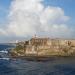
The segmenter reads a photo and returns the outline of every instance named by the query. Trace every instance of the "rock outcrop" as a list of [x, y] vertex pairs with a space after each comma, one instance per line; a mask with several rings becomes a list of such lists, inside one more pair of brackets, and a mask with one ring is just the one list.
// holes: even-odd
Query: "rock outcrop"
[[31, 38], [30, 40], [22, 42], [18, 42], [16, 45], [16, 48], [13, 50], [11, 50], [11, 55], [14, 56], [18, 56], [16, 57], [21, 56], [75, 56], [75, 40], [71, 40], [59, 39], [55, 39], [45, 38], [33, 37], [35, 38]]

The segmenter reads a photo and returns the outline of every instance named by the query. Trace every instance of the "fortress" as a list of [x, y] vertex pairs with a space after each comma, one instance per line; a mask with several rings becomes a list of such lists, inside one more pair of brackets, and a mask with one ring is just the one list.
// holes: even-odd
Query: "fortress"
[[70, 55], [74, 55], [75, 53], [75, 40], [71, 40], [59, 39], [54, 39], [46, 38], [34, 37], [29, 40], [22, 42], [18, 42], [16, 46], [17, 47], [22, 46], [22, 49], [13, 51], [17, 54], [19, 55], [17, 56], [26, 56], [24, 55], [31, 56], [43, 56], [56, 55], [66, 56]]

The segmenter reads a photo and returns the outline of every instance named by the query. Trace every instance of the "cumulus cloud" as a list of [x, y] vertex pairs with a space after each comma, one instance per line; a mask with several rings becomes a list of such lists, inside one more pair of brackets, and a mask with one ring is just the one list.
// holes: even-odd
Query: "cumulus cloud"
[[[12, 34], [12, 35], [25, 37], [26, 36], [31, 36], [35, 34], [38, 35], [50, 36], [59, 37], [63, 37], [67, 36], [66, 37], [70, 36], [71, 32], [71, 30], [66, 23], [69, 19], [69, 17], [67, 16], [65, 16], [64, 10], [62, 8], [58, 7], [48, 6], [46, 8], [42, 2], [44, 0], [13, 0], [10, 7], [10, 11], [8, 16], [9, 20], [9, 25], [8, 23], [6, 32], [10, 35]], [[1, 29], [0, 32], [5, 34], [4, 31], [3, 33]]]
[[7, 35], [7, 32], [2, 29], [0, 29], [0, 35]]

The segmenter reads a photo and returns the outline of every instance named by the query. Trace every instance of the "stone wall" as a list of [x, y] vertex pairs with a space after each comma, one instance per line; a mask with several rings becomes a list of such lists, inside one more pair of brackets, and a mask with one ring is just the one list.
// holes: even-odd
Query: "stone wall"
[[23, 43], [21, 41], [20, 45], [23, 44], [21, 45], [25, 47], [25, 54], [30, 55], [50, 55], [48, 54], [53, 55], [57, 55], [55, 54], [59, 55], [58, 54], [60, 55], [63, 54], [61, 55], [68, 54], [75, 52], [75, 40], [70, 40], [60, 39], [56, 39], [42, 38], [34, 38], [30, 39], [30, 40]]

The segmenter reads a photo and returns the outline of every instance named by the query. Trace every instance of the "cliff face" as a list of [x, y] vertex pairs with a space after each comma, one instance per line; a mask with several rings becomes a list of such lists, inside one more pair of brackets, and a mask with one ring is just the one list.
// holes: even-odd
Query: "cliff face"
[[22, 42], [17, 43], [16, 48], [15, 49], [11, 51], [11, 53], [17, 56], [52, 56], [50, 55], [55, 56], [75, 56], [75, 40], [66, 40], [56, 39], [42, 38], [33, 38], [28, 41]]

